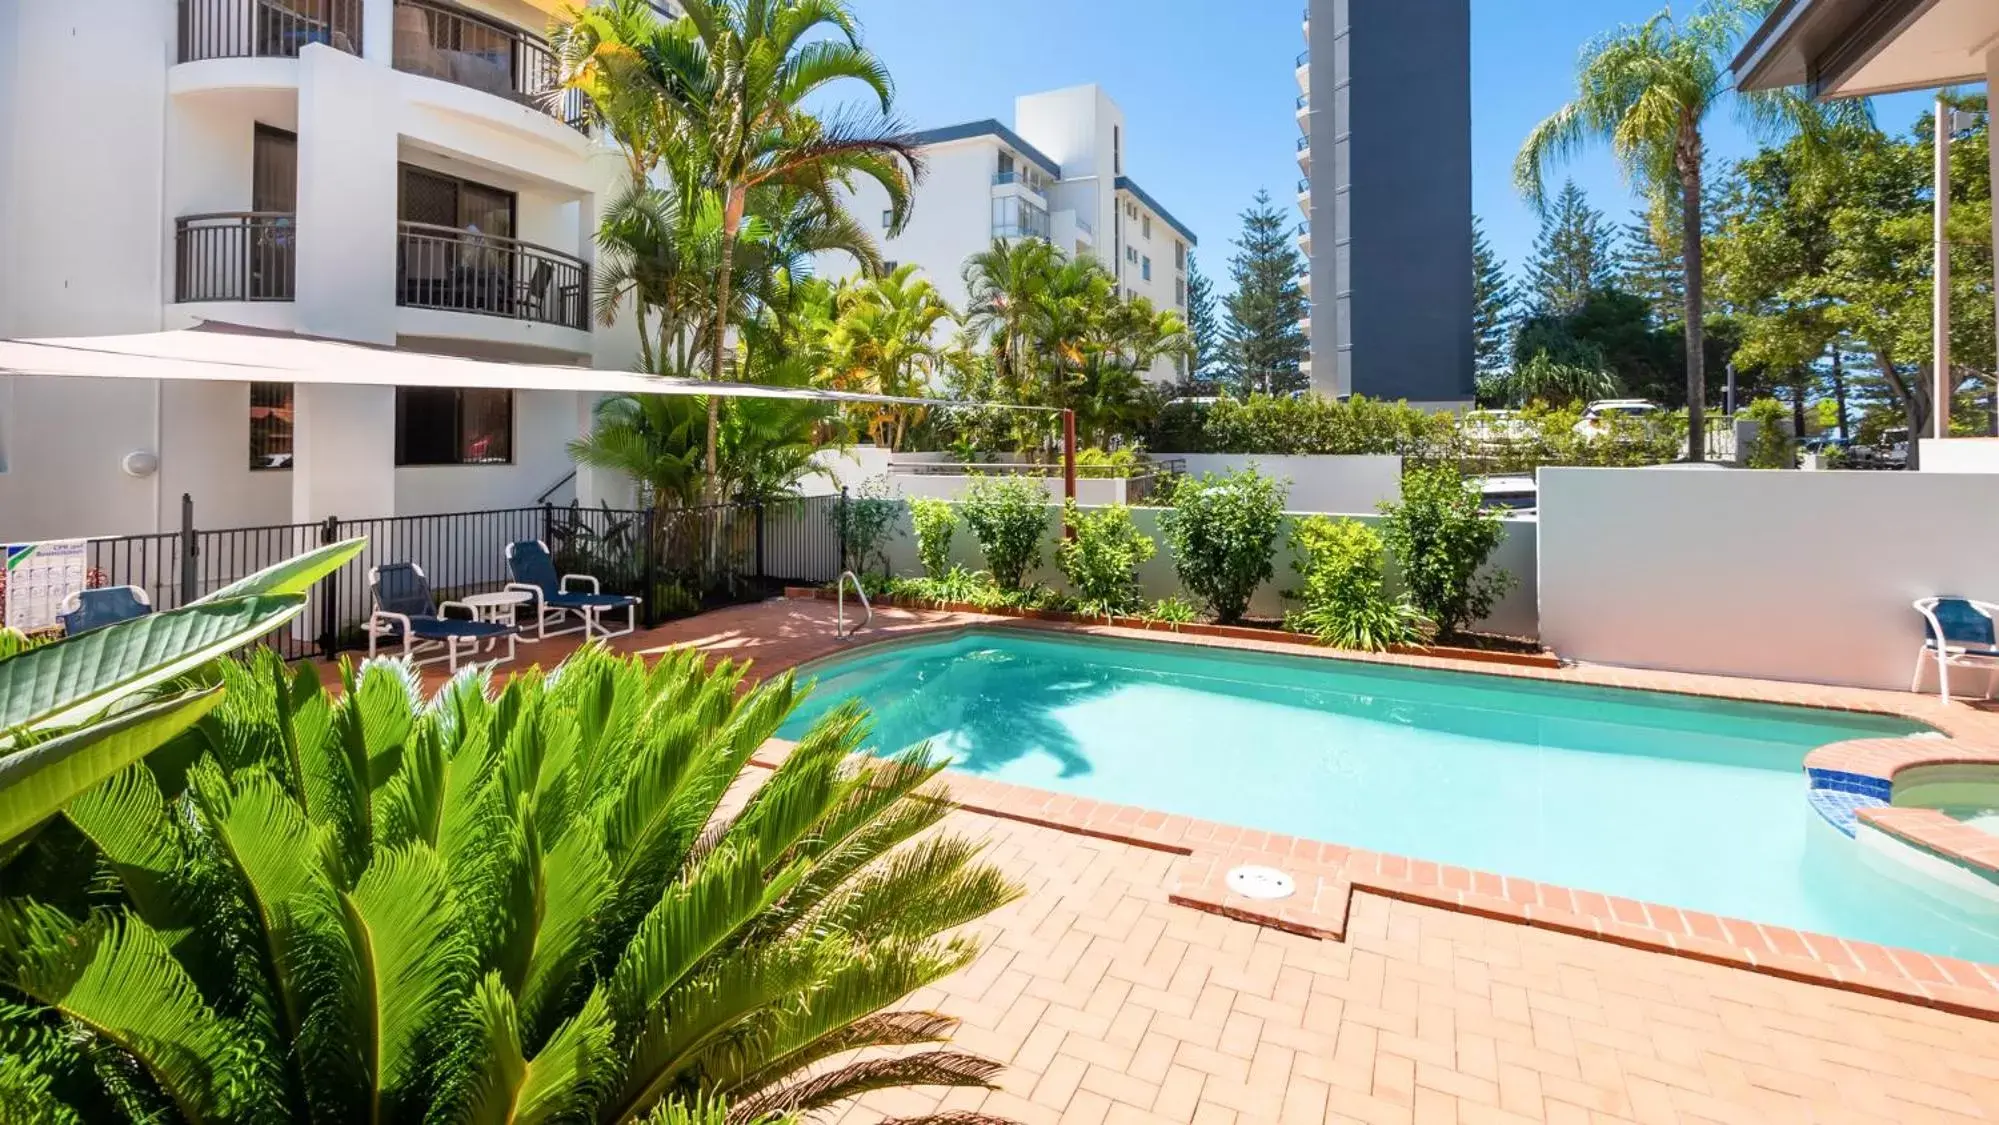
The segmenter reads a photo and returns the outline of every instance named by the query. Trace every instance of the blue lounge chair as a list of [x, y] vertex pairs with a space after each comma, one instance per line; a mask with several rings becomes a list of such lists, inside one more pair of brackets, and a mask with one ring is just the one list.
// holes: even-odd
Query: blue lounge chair
[[147, 594], [137, 586], [126, 585], [87, 589], [68, 595], [59, 608], [59, 617], [63, 624], [66, 636], [75, 636], [100, 628], [145, 616], [153, 611]]
[[[535, 539], [511, 544], [504, 551], [513, 580], [506, 588], [530, 594], [537, 640], [581, 631], [587, 637], [611, 638], [626, 635], [636, 630], [636, 612], [643, 600], [634, 596], [602, 594], [600, 581], [592, 575], [559, 575], [545, 544]], [[626, 611], [627, 621], [624, 629], [614, 632], [605, 627], [602, 616], [619, 608]], [[547, 625], [573, 615], [581, 626], [549, 633]], [[589, 591], [571, 591], [570, 583], [588, 583]]]
[[[515, 659], [518, 628], [510, 624], [477, 620], [471, 607], [459, 602], [436, 603], [422, 567], [412, 563], [397, 563], [369, 569], [369, 580], [373, 609], [366, 625], [369, 658], [376, 656], [378, 640], [401, 641], [402, 655], [418, 666], [444, 660], [455, 674], [461, 655], [475, 655], [483, 643], [491, 648], [504, 638], [508, 647], [505, 662]], [[417, 654], [442, 647], [444, 655], [418, 659]], [[444, 614], [454, 608], [464, 611], [469, 617], [449, 617]]]
[[[1937, 667], [1940, 694], [1945, 703], [1951, 699], [1948, 671], [1950, 666], [1977, 667], [1990, 673], [1999, 671], [1999, 637], [1995, 637], [1994, 617], [1999, 611], [1999, 605], [1951, 596], [1918, 599], [1913, 606], [1924, 618], [1925, 638], [1917, 657], [1910, 691], [1920, 691], [1925, 659], [1934, 661]], [[1991, 693], [1991, 681], [1988, 677], [1987, 696]]]

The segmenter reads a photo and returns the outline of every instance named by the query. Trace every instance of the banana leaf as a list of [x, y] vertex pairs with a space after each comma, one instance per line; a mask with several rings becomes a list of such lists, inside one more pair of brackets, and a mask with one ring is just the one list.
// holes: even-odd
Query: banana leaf
[[199, 691], [185, 692], [0, 755], [0, 842], [8, 841], [61, 810], [70, 800], [142, 758], [190, 726], [222, 699], [220, 686]]

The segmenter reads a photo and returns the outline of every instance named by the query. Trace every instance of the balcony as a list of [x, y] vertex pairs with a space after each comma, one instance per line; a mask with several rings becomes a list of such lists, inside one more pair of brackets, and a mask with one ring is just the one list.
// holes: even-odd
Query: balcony
[[398, 70], [475, 89], [540, 110], [579, 130], [588, 128], [587, 105], [580, 92], [568, 89], [552, 95], [559, 87], [560, 68], [546, 41], [528, 31], [429, 0], [395, 0], [393, 66]]
[[293, 301], [295, 296], [295, 218], [291, 212], [227, 212], [184, 216], [175, 222], [175, 301], [180, 302], [230, 301]]
[[590, 265], [568, 254], [521, 241], [444, 226], [404, 221], [399, 224], [397, 303], [401, 307], [465, 313], [528, 321], [580, 331], [590, 330]]
[[180, 0], [178, 16], [179, 61], [183, 63], [222, 58], [296, 58], [304, 47], [317, 42], [354, 55], [362, 53], [362, 0]]
[[1311, 162], [1311, 140], [1309, 136], [1301, 136], [1298, 140], [1296, 146], [1296, 154], [1301, 170], [1309, 177]]

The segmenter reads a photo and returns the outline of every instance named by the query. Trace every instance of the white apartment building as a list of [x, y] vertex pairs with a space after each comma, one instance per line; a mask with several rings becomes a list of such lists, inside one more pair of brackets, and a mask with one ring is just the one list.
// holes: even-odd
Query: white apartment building
[[[1186, 313], [1188, 257], [1198, 242], [1194, 232], [1157, 202], [1127, 171], [1127, 135], [1123, 110], [1095, 84], [1017, 97], [1012, 128], [996, 120], [975, 121], [918, 133], [927, 173], [915, 193], [910, 220], [899, 234], [892, 232], [887, 193], [870, 181], [853, 186], [846, 202], [856, 216], [876, 223], [884, 259], [898, 265], [915, 263], [953, 307], [964, 308], [968, 296], [962, 270], [967, 259], [989, 248], [995, 238], [1041, 237], [1071, 254], [1096, 256], [1114, 271], [1120, 289], [1129, 297], [1146, 297], [1158, 308]], [[848, 276], [858, 268], [850, 255], [822, 254], [817, 268], [828, 277]], [[1151, 375], [1158, 382], [1178, 377], [1175, 362], [1162, 360]]]
[[[592, 237], [601, 203], [625, 175], [620, 157], [577, 127], [579, 105], [540, 97], [553, 84], [555, 65], [541, 34], [562, 0], [5, 0], [0, 3], [0, 338], [91, 336], [176, 329], [207, 321], [463, 356], [630, 369], [638, 351], [629, 316], [607, 329], [591, 315]], [[141, 532], [177, 526], [181, 493], [194, 496], [203, 526], [224, 527], [529, 505], [572, 472], [564, 444], [586, 425], [593, 396], [570, 392], [80, 379], [0, 376], [0, 540]], [[316, 471], [292, 471], [294, 443], [323, 452]], [[588, 478], [553, 495], [565, 502]]]

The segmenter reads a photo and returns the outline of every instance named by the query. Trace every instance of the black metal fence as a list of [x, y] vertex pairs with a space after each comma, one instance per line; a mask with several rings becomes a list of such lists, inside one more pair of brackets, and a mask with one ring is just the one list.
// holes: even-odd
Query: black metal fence
[[228, 212], [185, 216], [176, 220], [175, 247], [175, 301], [291, 301], [295, 299], [296, 246], [294, 214], [287, 212]]
[[588, 264], [570, 255], [522, 241], [429, 224], [406, 221], [399, 223], [398, 304], [407, 307], [455, 311], [522, 319], [584, 331], [590, 330], [590, 273]]
[[181, 0], [179, 7], [179, 62], [189, 62], [216, 58], [297, 57], [304, 46], [318, 42], [358, 56], [362, 49], [362, 0]]
[[86, 545], [91, 586], [133, 585], [143, 590], [156, 609], [173, 609], [318, 545], [360, 537], [368, 542], [359, 556], [315, 586], [305, 615], [266, 641], [291, 659], [324, 656], [366, 646], [362, 627], [372, 607], [369, 572], [389, 562], [414, 562], [423, 567], [439, 602], [500, 590], [511, 580], [505, 555], [508, 544], [537, 539], [549, 549], [559, 574], [587, 574], [599, 579], [603, 591], [643, 597], [642, 623], [648, 627], [710, 608], [760, 599], [787, 585], [829, 583], [841, 570], [837, 513], [840, 495], [660, 511], [544, 506], [442, 514], [219, 529], [198, 528], [195, 502], [184, 495], [179, 531], [93, 539]]

